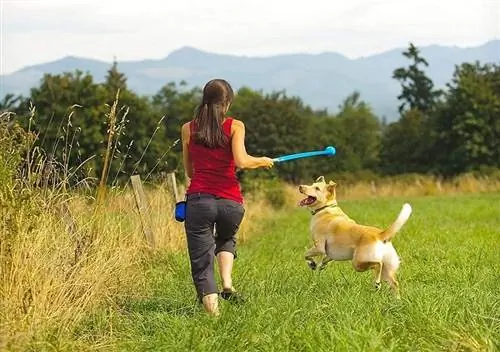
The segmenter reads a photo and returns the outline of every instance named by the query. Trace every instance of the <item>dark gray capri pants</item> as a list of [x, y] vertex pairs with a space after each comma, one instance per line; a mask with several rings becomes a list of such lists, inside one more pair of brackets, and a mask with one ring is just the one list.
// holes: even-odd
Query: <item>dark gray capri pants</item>
[[243, 218], [245, 211], [243, 205], [232, 200], [226, 199], [203, 193], [196, 193], [187, 195], [187, 200], [186, 217], [184, 225], [186, 230], [188, 250], [190, 259], [192, 276], [194, 284], [196, 288], [197, 294], [200, 299], [205, 295], [218, 292], [214, 272], [214, 258], [217, 253], [224, 251], [231, 252], [236, 256], [236, 233]]

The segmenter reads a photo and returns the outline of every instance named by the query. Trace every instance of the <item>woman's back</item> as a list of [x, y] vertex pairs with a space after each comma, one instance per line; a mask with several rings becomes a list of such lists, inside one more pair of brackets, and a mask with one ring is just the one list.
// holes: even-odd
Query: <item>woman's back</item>
[[200, 143], [197, 143], [194, 139], [197, 126], [193, 120], [190, 124], [190, 141], [188, 149], [194, 172], [187, 194], [198, 193], [208, 193], [223, 198], [229, 199], [241, 203], [243, 202], [239, 182], [236, 176], [236, 168], [231, 146], [231, 129], [233, 118], [226, 118], [222, 125], [224, 134], [228, 137], [228, 142], [225, 147], [209, 148]]

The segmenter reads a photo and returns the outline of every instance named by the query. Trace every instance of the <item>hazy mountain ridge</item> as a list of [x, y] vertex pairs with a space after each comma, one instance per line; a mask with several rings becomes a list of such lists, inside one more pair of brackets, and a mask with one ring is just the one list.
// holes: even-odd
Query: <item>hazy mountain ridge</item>
[[[209, 53], [190, 47], [183, 47], [171, 53], [163, 59], [119, 62], [119, 70], [125, 73], [128, 79], [129, 87], [140, 94], [154, 94], [165, 84], [171, 81], [187, 81], [190, 86], [201, 86], [209, 79], [216, 77], [224, 77], [237, 89], [243, 85], [267, 92], [274, 90], [286, 90], [287, 94], [300, 96], [305, 103], [317, 108], [328, 108], [332, 111], [336, 111], [338, 106], [346, 96], [356, 90], [360, 91], [362, 99], [367, 100], [379, 116], [386, 115], [389, 121], [397, 118], [397, 96], [400, 90], [399, 84], [391, 78], [393, 70], [401, 66], [408, 66], [408, 61], [401, 54], [405, 48], [400, 48], [369, 56], [351, 59], [334, 52], [328, 52], [317, 54], [288, 54], [265, 57], [254, 57]], [[27, 95], [32, 87], [37, 85], [45, 72], [55, 74], [78, 69], [90, 72], [96, 81], [102, 81], [111, 63], [92, 59], [69, 56], [52, 62], [26, 67], [11, 74], [1, 76], [0, 96], [10, 93]], [[442, 87], [451, 80], [455, 65], [465, 62], [500, 62], [500, 40], [494, 40], [477, 47], [464, 48], [433, 45], [421, 48], [423, 57], [427, 59], [430, 65], [427, 71], [437, 87]]]

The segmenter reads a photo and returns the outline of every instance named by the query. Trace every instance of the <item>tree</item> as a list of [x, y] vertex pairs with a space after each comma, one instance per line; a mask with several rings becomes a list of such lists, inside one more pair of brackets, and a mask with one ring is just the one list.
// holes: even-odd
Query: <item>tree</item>
[[108, 71], [103, 85], [107, 93], [107, 102], [109, 106], [114, 102], [117, 92], [119, 92], [119, 103], [117, 115], [117, 124], [116, 133], [118, 138], [114, 150], [114, 162], [111, 166], [110, 174], [115, 181], [126, 180], [134, 173], [142, 173], [145, 177], [152, 171], [159, 172], [166, 169], [163, 155], [167, 145], [163, 138], [165, 127], [163, 123], [162, 115], [153, 111], [151, 103], [148, 98], [139, 96], [128, 88], [126, 76], [118, 70], [118, 64], [115, 60]]
[[421, 157], [425, 154], [423, 149], [428, 145], [423, 144], [424, 138], [424, 127], [425, 119], [423, 115], [419, 110], [414, 109], [406, 112], [399, 121], [388, 125], [384, 133], [381, 146], [380, 157], [380, 164], [381, 170], [385, 173], [392, 174], [422, 172], [428, 171], [431, 166], [424, 162]]
[[33, 119], [29, 115], [25, 115], [21, 121], [23, 125], [38, 133], [38, 145], [46, 153], [47, 157], [55, 159], [62, 163], [66, 169], [74, 168], [85, 162], [84, 168], [89, 176], [98, 177], [100, 166], [97, 157], [103, 147], [102, 143], [106, 134], [105, 114], [107, 110], [104, 104], [106, 96], [106, 92], [101, 85], [95, 83], [91, 75], [80, 71], [72, 73], [66, 73], [59, 75], [45, 74], [39, 86], [31, 89], [30, 96], [22, 104], [25, 110], [31, 102], [36, 108], [36, 114]]
[[101, 173], [109, 128], [108, 114], [119, 90], [118, 105], [112, 150], [112, 159], [109, 176], [110, 183], [127, 180], [132, 173], [139, 172], [147, 175], [153, 170], [161, 170], [161, 156], [165, 150], [161, 120], [161, 116], [155, 116], [152, 110], [150, 101], [145, 97], [140, 97], [127, 88], [125, 75], [119, 72], [116, 61], [110, 69], [104, 83], [95, 83], [91, 75], [80, 71], [70, 72], [59, 75], [45, 75], [39, 86], [32, 89], [30, 97], [23, 101], [24, 110], [31, 102], [36, 110], [34, 118], [25, 115], [22, 124], [38, 133], [38, 146], [49, 158], [61, 163], [67, 174], [69, 170], [84, 170], [84, 176], [99, 177]]
[[340, 133], [339, 140], [335, 142], [343, 156], [342, 159], [343, 169], [349, 171], [358, 171], [366, 169], [372, 169], [377, 166], [379, 157], [380, 139], [381, 124], [367, 103], [361, 100], [359, 92], [355, 91], [345, 99], [337, 116]]
[[0, 103], [0, 114], [4, 112], [12, 112], [18, 108], [19, 104], [22, 100], [22, 96], [16, 96], [13, 94], [6, 94]]
[[107, 72], [104, 85], [108, 90], [111, 94], [113, 99], [118, 90], [127, 90], [127, 80], [126, 75], [118, 71], [118, 64], [116, 60], [114, 60], [111, 67]]
[[16, 122], [17, 113], [21, 111], [20, 109], [23, 99], [21, 95], [16, 96], [13, 94], [6, 94], [0, 103], [0, 115], [8, 120], [8, 126], [13, 126]]
[[166, 156], [166, 168], [169, 170], [177, 170], [181, 179], [185, 176], [182, 167], [181, 143], [177, 143], [181, 136], [181, 128], [184, 123], [193, 119], [197, 108], [201, 100], [202, 91], [197, 86], [188, 90], [186, 81], [181, 81], [178, 86], [175, 82], [171, 82], [163, 86], [157, 94], [152, 98], [152, 108], [156, 115], [164, 116], [162, 138], [163, 136], [163, 153], [170, 151]]
[[493, 64], [481, 64], [477, 62], [473, 64], [465, 63], [456, 67], [453, 77], [452, 82], [448, 84], [448, 90], [446, 102], [438, 112], [433, 127], [435, 131], [436, 139], [435, 151], [437, 168], [440, 172], [450, 175], [471, 170], [476, 170], [484, 166], [500, 167], [500, 66]]
[[431, 150], [433, 142], [431, 130], [432, 119], [442, 95], [442, 91], [434, 89], [434, 85], [431, 79], [426, 75], [421, 66], [427, 67], [429, 65], [425, 58], [420, 56], [420, 51], [411, 42], [409, 48], [402, 54], [412, 62], [408, 68], [400, 67], [393, 72], [393, 77], [401, 83], [402, 91], [398, 98], [401, 102], [399, 109], [401, 116], [400, 120], [385, 127], [381, 145], [381, 170], [388, 173], [425, 172], [430, 169], [433, 163]]
[[393, 71], [393, 78], [401, 83], [402, 91], [398, 98], [402, 102], [398, 109], [401, 114], [410, 109], [416, 109], [424, 113], [428, 113], [434, 108], [436, 101], [443, 92], [434, 89], [434, 85], [432, 81], [419, 66], [423, 65], [425, 67], [429, 66], [428, 62], [420, 55], [419, 49], [410, 42], [409, 48], [402, 54], [413, 62], [407, 68], [401, 67]]

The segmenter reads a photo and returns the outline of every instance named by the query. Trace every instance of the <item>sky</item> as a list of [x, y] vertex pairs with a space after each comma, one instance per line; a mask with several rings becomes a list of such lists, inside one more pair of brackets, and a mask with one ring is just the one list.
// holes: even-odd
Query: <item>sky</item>
[[276, 54], [338, 52], [352, 58], [369, 55], [407, 46], [410, 41], [419, 46], [434, 44], [464, 47], [477, 46], [491, 40], [500, 38], [500, 0], [266, 0], [98, 0], [0, 0], [0, 74], [8, 74], [25, 66], [56, 60], [66, 56], [78, 56], [111, 62], [115, 57], [119, 61], [163, 58], [180, 47], [189, 46], [211, 52], [251, 56], [268, 56]]

